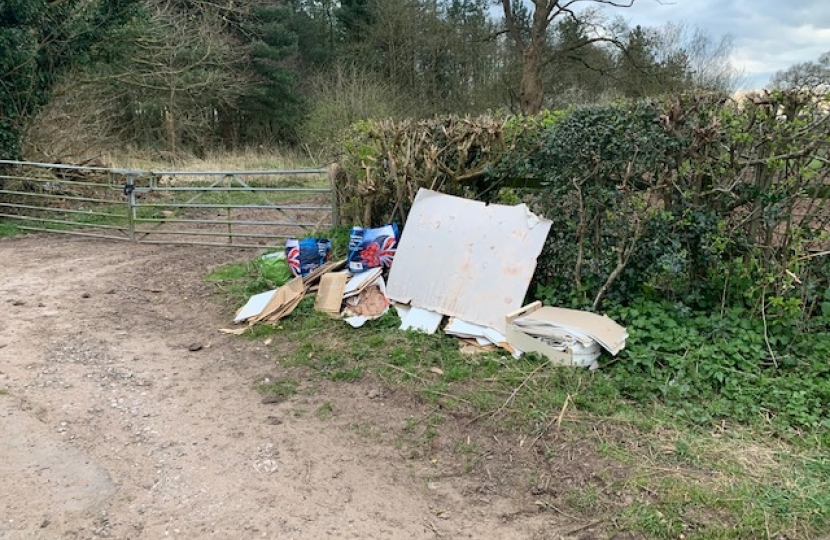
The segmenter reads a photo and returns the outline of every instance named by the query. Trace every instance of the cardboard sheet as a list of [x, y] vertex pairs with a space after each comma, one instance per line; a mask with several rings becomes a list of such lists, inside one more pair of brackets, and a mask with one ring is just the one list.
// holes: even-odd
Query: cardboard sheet
[[310, 287], [320, 281], [323, 275], [342, 269], [346, 266], [346, 259], [338, 261], [326, 263], [319, 267], [303, 278], [307, 287]]
[[320, 280], [320, 285], [318, 293], [316, 297], [314, 306], [316, 310], [335, 315], [339, 314], [343, 299], [343, 295], [347, 280], [349, 279], [349, 274], [345, 272], [332, 272], [323, 275]]
[[461, 339], [459, 349], [460, 354], [469, 355], [474, 355], [496, 351], [497, 347], [491, 344], [485, 345], [478, 344], [476, 340]]
[[[591, 342], [596, 341], [612, 355], [617, 355], [624, 347], [628, 335], [626, 329], [608, 317], [594, 313], [572, 309], [543, 306], [538, 302], [534, 302], [521, 310], [508, 316], [506, 320], [512, 330], [516, 330], [526, 335], [533, 335], [561, 340], [563, 332], [585, 346], [590, 346]], [[507, 336], [512, 337], [513, 331]]]
[[505, 315], [520, 308], [536, 266], [536, 262], [552, 223], [533, 215], [525, 205], [511, 206], [491, 205], [420, 189], [408, 217], [390, 273], [387, 290], [391, 300], [450, 316], [505, 332]]
[[305, 286], [302, 277], [296, 277], [275, 291], [271, 299], [259, 315], [251, 318], [253, 321], [260, 321], [275, 322], [290, 313], [300, 302], [305, 294]]
[[238, 336], [243, 334], [248, 330], [247, 326], [246, 328], [228, 329], [219, 329], [219, 332], [223, 334], [233, 335], [237, 335]]
[[268, 314], [264, 314], [260, 320], [264, 322], [275, 323], [284, 318], [294, 311], [304, 298], [304, 295], [300, 295], [290, 300], [275, 311]]

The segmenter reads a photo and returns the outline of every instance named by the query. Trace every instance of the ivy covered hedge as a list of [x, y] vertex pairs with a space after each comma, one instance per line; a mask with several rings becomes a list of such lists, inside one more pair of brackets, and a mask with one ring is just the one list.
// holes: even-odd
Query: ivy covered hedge
[[626, 350], [583, 390], [589, 401], [622, 398], [647, 403], [657, 399], [691, 423], [709, 423], [725, 419], [761, 425], [778, 433], [811, 433], [830, 444], [830, 362], [830, 112], [830, 96], [774, 92], [736, 102], [719, 96], [684, 96], [671, 99], [586, 106], [530, 118], [439, 119], [432, 121], [395, 123], [367, 122], [355, 126], [347, 139], [338, 184], [347, 219], [367, 225], [403, 219], [419, 186], [464, 196], [507, 203], [525, 202], [554, 223], [539, 262], [531, 294], [549, 304], [601, 310], [626, 325], [631, 336]]
[[735, 101], [718, 96], [686, 96], [658, 101], [629, 102], [581, 107], [531, 118], [445, 118], [415, 122], [360, 122], [346, 136], [337, 186], [346, 221], [368, 225], [404, 219], [418, 187], [426, 187], [481, 200], [525, 201], [555, 223], [535, 277], [538, 295], [552, 303], [599, 309], [601, 303], [624, 304], [641, 297], [679, 300], [698, 308], [711, 308], [722, 303], [757, 302], [760, 297], [785, 296], [813, 314], [829, 283], [828, 257], [818, 254], [830, 247], [830, 209], [826, 203], [830, 167], [828, 97], [778, 92]]

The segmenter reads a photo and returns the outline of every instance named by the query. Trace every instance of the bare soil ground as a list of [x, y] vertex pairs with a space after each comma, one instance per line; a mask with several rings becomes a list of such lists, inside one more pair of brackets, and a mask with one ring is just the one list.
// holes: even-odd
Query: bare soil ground
[[[116, 537], [120, 539], [200, 538], [373, 539], [452, 538], [559, 538], [583, 523], [536, 510], [531, 496], [506, 479], [522, 477], [506, 452], [489, 454], [483, 475], [462, 475], [447, 451], [445, 459], [406, 459], [395, 439], [413, 413], [402, 403], [366, 382], [352, 385], [323, 383], [300, 391], [284, 403], [266, 405], [252, 386], [266, 374], [280, 375], [276, 349], [216, 332], [229, 324], [230, 314], [202, 279], [215, 265], [250, 257], [252, 252], [192, 247], [149, 246], [42, 235], [0, 241], [0, 493], [0, 540]], [[315, 415], [322, 404], [331, 404], [334, 416]]]

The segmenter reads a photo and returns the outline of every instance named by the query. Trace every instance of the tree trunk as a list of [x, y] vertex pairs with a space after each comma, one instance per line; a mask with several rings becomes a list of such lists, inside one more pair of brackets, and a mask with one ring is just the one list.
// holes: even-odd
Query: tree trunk
[[542, 108], [544, 92], [542, 82], [543, 61], [540, 43], [530, 42], [523, 52], [522, 77], [519, 95], [519, 101], [520, 109], [523, 114], [530, 115], [536, 114], [540, 112]]
[[517, 21], [514, 16], [512, 0], [502, 0], [503, 11], [508, 34], [522, 57], [522, 75], [519, 91], [519, 105], [522, 114], [533, 115], [541, 111], [544, 98], [544, 91], [542, 82], [545, 63], [543, 53], [547, 40], [547, 32], [552, 20], [551, 15], [552, 10], [558, 6], [558, 2], [549, 0], [533, 0], [534, 8], [529, 36], [524, 37]]
[[165, 128], [167, 141], [167, 151], [173, 156], [177, 150], [177, 138], [174, 114], [170, 109], [164, 111]]

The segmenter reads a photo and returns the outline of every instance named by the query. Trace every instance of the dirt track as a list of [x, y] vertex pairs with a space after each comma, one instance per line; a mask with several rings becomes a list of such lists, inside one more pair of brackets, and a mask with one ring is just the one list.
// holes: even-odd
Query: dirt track
[[[214, 265], [249, 256], [250, 252], [143, 246], [51, 236], [35, 236], [0, 242], [0, 391], [0, 482], [0, 540], [110, 537], [122, 539], [200, 538], [373, 539], [450, 538], [559, 538], [545, 516], [533, 514], [508, 497], [474, 493], [464, 476], [440, 476], [426, 464], [406, 462], [389, 442], [368, 437], [352, 428], [358, 419], [376, 416], [395, 422], [405, 414], [355, 386], [324, 386], [315, 393], [301, 393], [285, 404], [264, 406], [251, 386], [260, 377], [275, 370], [273, 350], [217, 332], [229, 319], [202, 278]], [[327, 401], [346, 413], [328, 421], [316, 418], [313, 411]], [[203, 349], [191, 353], [190, 344], [201, 344]]]

